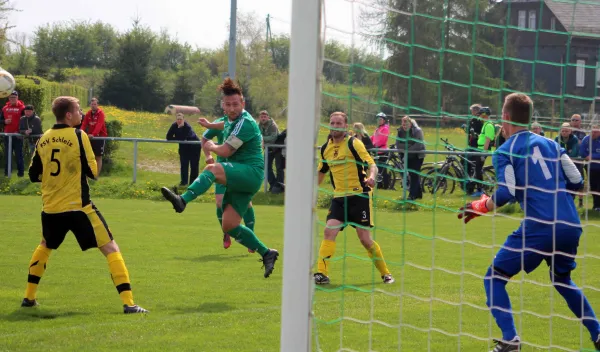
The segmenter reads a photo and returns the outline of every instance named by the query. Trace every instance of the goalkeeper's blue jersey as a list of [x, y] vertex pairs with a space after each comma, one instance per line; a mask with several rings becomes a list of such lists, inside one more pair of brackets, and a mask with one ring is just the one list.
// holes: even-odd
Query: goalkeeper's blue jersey
[[493, 162], [496, 172], [498, 184], [498, 188], [493, 197], [496, 205], [501, 206], [514, 199], [518, 201], [525, 214], [524, 219], [521, 224], [521, 230], [523, 234], [552, 234], [555, 225], [557, 229], [564, 229], [570, 227], [580, 227], [580, 220], [571, 194], [566, 190], [579, 190], [583, 185], [583, 180], [581, 175], [562, 147], [554, 141], [527, 131], [519, 131], [509, 138], [493, 155]]

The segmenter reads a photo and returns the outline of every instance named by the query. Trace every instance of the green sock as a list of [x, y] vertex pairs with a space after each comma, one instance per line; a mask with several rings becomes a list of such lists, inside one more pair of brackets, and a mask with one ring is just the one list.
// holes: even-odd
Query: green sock
[[250, 230], [254, 232], [255, 220], [255, 215], [253, 207], [249, 207], [243, 217], [244, 222], [245, 226], [249, 228]]
[[187, 203], [192, 201], [204, 193], [211, 187], [214, 182], [216, 178], [214, 174], [208, 170], [204, 170], [192, 184], [188, 187], [186, 192], [182, 196], [183, 200]]
[[221, 226], [222, 226], [222, 220], [223, 212], [222, 208], [218, 207], [216, 209], [217, 218]]
[[256, 251], [262, 256], [263, 256], [267, 253], [269, 249], [258, 239], [254, 232], [247, 227], [243, 225], [239, 225], [239, 226], [230, 231], [229, 232], [230, 236], [236, 239], [236, 241], [249, 249]]

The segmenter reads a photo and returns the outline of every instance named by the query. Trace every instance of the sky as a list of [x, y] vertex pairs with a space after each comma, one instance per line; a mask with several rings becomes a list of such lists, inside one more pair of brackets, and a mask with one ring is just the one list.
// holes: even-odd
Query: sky
[[[142, 23], [156, 31], [165, 28], [180, 41], [202, 48], [218, 48], [228, 39], [228, 28], [230, 13], [230, 0], [64, 0], [12, 0], [13, 6], [21, 11], [10, 15], [9, 22], [16, 27], [12, 31], [32, 35], [38, 26], [49, 23], [77, 20], [101, 21], [112, 25], [120, 31], [125, 31], [131, 27], [132, 19], [137, 17], [141, 18]], [[237, 0], [238, 12], [254, 12], [260, 19], [265, 19], [268, 13], [272, 18], [271, 27], [274, 34], [290, 33], [292, 0]], [[352, 7], [358, 7], [347, 0], [326, 0], [326, 22], [331, 28], [327, 38], [334, 38], [350, 43], [351, 35], [343, 34], [343, 31], [352, 31]]]

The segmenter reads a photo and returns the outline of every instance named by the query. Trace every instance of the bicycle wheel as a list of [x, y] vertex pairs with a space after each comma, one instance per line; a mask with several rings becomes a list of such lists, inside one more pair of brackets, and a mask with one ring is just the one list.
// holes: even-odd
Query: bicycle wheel
[[484, 184], [482, 186], [483, 190], [488, 194], [489, 194], [493, 193], [496, 185], [496, 175], [493, 166], [487, 166], [485, 167], [484, 167], [482, 172], [483, 180]]

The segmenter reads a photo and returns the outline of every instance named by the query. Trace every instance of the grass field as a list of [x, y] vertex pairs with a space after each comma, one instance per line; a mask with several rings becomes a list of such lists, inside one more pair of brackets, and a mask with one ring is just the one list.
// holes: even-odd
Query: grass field
[[[53, 351], [153, 350], [202, 351], [278, 351], [279, 342], [282, 261], [278, 262], [272, 278], [264, 279], [258, 258], [235, 243], [229, 250], [222, 249], [220, 233], [212, 204], [191, 204], [184, 214], [175, 214], [165, 202], [99, 199], [95, 202], [106, 218], [122, 250], [131, 275], [136, 302], [152, 312], [146, 316], [126, 316], [121, 313], [121, 303], [109, 276], [105, 259], [97, 251], [81, 252], [72, 236], [51, 256], [46, 273], [41, 282], [38, 298], [42, 306], [32, 310], [18, 308], [25, 285], [28, 261], [39, 239], [40, 227], [39, 219], [40, 199], [36, 197], [1, 196], [0, 205], [3, 254], [0, 258], [2, 277], [0, 295], [0, 351], [44, 350]], [[518, 226], [518, 220], [499, 216], [480, 218], [465, 227], [455, 219], [455, 213], [438, 210], [434, 212], [375, 212], [375, 235], [397, 280], [393, 285], [383, 286], [352, 230], [340, 234], [331, 274], [332, 284], [315, 291], [314, 350], [396, 351], [428, 351], [481, 351], [491, 347], [487, 337], [497, 337], [498, 331], [485, 310], [485, 296], [481, 279], [497, 248], [511, 230]], [[526, 342], [544, 346], [561, 346], [570, 350], [592, 346], [578, 323], [561, 317], [571, 317], [567, 307], [549, 285], [547, 268], [541, 268], [530, 276], [519, 276], [509, 286], [514, 310], [529, 312], [516, 316], [519, 334]], [[257, 206], [257, 233], [269, 246], [283, 250], [283, 207]], [[573, 278], [578, 284], [596, 286], [595, 274], [600, 268], [600, 261], [589, 256], [581, 259]], [[580, 247], [580, 254], [600, 252], [599, 229], [587, 225]], [[585, 289], [593, 305], [600, 302], [600, 291]], [[557, 351], [565, 349], [527, 347], [526, 351]], [[441, 332], [464, 335], [460, 338], [444, 336]], [[480, 342], [467, 333], [487, 340]], [[318, 215], [322, 220], [326, 214], [323, 209]], [[322, 237], [318, 233], [315, 248]]]

